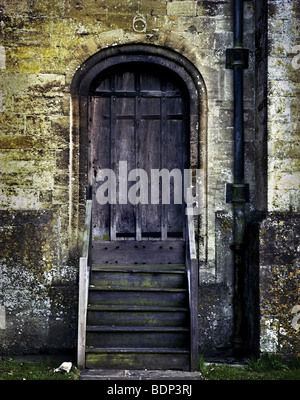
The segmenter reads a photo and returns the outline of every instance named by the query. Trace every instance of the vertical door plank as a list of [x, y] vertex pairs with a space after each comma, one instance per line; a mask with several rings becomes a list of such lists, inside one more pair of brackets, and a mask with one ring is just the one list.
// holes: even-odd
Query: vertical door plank
[[161, 208], [160, 204], [151, 204], [151, 187], [154, 183], [151, 179], [151, 169], [160, 169], [160, 120], [148, 119], [142, 119], [141, 124], [140, 145], [142, 157], [140, 157], [140, 167], [146, 171], [148, 175], [148, 197], [149, 205], [140, 205], [141, 213], [141, 219], [142, 235], [146, 238], [160, 238], [161, 226]]
[[[140, 76], [137, 72], [136, 77], [136, 88], [135, 109], [135, 141], [136, 163], [136, 169], [140, 168], [140, 164], [141, 160], [142, 152], [140, 140], [141, 132], [141, 108], [140, 85]], [[136, 240], [139, 241], [142, 239], [141, 216], [141, 206], [139, 202], [135, 207], [135, 212], [136, 234]], [[141, 177], [138, 178], [141, 179]]]
[[[148, 175], [148, 195], [149, 205], [141, 205], [141, 224], [143, 237], [147, 238], [159, 238], [161, 230], [161, 206], [158, 204], [151, 204], [151, 186], [154, 182], [151, 181], [151, 169], [160, 169], [161, 162], [160, 155], [161, 148], [160, 141], [160, 117], [161, 113], [160, 104], [160, 98], [155, 97], [151, 97], [151, 90], [147, 97], [141, 97], [141, 126], [139, 138], [140, 144], [140, 167], [146, 171]], [[149, 76], [147, 81], [144, 76], [142, 90], [147, 89], [148, 91], [153, 87], [157, 90], [158, 81], [152, 82]]]
[[89, 172], [89, 181], [92, 186], [92, 198], [93, 202], [92, 209], [92, 234], [93, 240], [100, 240], [107, 239], [109, 235], [109, 204], [100, 205], [97, 200], [97, 191], [103, 182], [104, 181], [100, 181], [100, 171], [103, 169], [110, 168], [110, 100], [107, 98], [91, 97], [90, 102], [90, 153], [89, 157], [90, 161]]
[[[161, 168], [165, 168], [169, 169], [168, 138], [167, 112], [167, 104], [166, 97], [162, 95], [161, 100], [161, 155], [160, 153], [161, 161]], [[168, 219], [167, 212], [167, 206], [161, 201], [161, 240], [167, 240]], [[162, 191], [163, 190], [167, 189], [162, 187]]]
[[[127, 194], [126, 191], [134, 184], [129, 182], [127, 187], [126, 182], [127, 173], [135, 167], [135, 146], [134, 133], [135, 129], [134, 125], [135, 111], [135, 102], [134, 97], [128, 97], [123, 94], [126, 92], [134, 92], [135, 82], [134, 74], [130, 71], [121, 71], [113, 77], [115, 78], [114, 86], [115, 94], [117, 98], [115, 107], [116, 111], [116, 138], [115, 149], [117, 156], [117, 160], [118, 164], [116, 168], [120, 166], [119, 162], [126, 162], [127, 171], [122, 171], [119, 176], [119, 170], [117, 170], [117, 188], [120, 189], [120, 187], [125, 188], [124, 193], [122, 193], [123, 199], [125, 204], [118, 204], [116, 207], [116, 236], [119, 238], [129, 237], [135, 233], [135, 225], [134, 206], [128, 202]], [[119, 200], [119, 191], [117, 191], [117, 196]], [[123, 177], [125, 177], [125, 182], [123, 181]]]
[[[111, 122], [110, 129], [110, 168], [114, 171], [116, 171], [117, 164], [116, 137], [116, 100], [116, 96], [112, 95], [110, 98], [111, 102], [110, 103]], [[116, 210], [117, 206], [114, 204], [110, 204], [110, 240], [116, 240], [116, 215], [117, 211]], [[114, 90], [113, 83], [111, 89]]]
[[[171, 203], [168, 207], [167, 213], [168, 225], [168, 232], [170, 236], [177, 233], [182, 233], [183, 229], [182, 209], [183, 201], [183, 180], [182, 173], [176, 175], [176, 179], [172, 179], [170, 190], [170, 197]], [[182, 171], [183, 158], [183, 154], [184, 150], [182, 140], [182, 121], [178, 120], [168, 120], [167, 124], [168, 128], [168, 137], [167, 137], [169, 149], [173, 148], [173, 152], [169, 151], [168, 158], [168, 167], [170, 171], [179, 169]], [[181, 204], [175, 204], [175, 199], [180, 196], [178, 195], [181, 194]]]
[[[125, 161], [127, 164], [127, 176], [130, 171], [135, 168], [135, 134], [134, 119], [123, 119], [119, 117], [116, 123], [116, 140], [114, 145], [117, 156], [118, 164], [119, 166], [119, 161]], [[116, 233], [119, 237], [123, 234], [135, 234], [135, 224], [134, 205], [127, 201], [127, 204], [117, 204], [116, 209], [117, 209], [116, 218]], [[134, 191], [135, 182], [128, 181], [128, 192], [130, 189]], [[119, 188], [119, 181], [120, 177], [118, 177], [118, 190]], [[117, 198], [119, 198], [119, 193], [117, 189]]]

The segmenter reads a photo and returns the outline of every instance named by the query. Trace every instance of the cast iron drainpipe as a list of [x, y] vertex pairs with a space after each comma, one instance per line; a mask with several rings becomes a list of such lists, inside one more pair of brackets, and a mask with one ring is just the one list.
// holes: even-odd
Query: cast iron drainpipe
[[248, 64], [248, 50], [243, 48], [243, 0], [234, 0], [234, 48], [230, 50], [231, 54], [231, 68], [233, 69], [234, 99], [234, 182], [231, 186], [231, 201], [233, 205], [234, 231], [234, 242], [231, 247], [234, 255], [234, 297], [233, 301], [234, 313], [234, 323], [233, 346], [236, 355], [241, 356], [243, 352], [244, 342], [243, 338], [244, 310], [244, 280], [245, 258], [245, 205], [248, 185], [244, 184], [244, 125], [243, 102], [243, 69], [247, 68]]

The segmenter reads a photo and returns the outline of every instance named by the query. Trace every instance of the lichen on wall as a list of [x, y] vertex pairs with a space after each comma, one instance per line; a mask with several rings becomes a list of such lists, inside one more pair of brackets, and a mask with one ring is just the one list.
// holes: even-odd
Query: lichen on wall
[[261, 331], [261, 352], [282, 354], [286, 356], [300, 356], [300, 346], [299, 325], [295, 318], [298, 313], [297, 308], [300, 302], [300, 275], [299, 252], [299, 241], [300, 237], [299, 224], [300, 220], [299, 215], [283, 214], [271, 213], [262, 223], [260, 229], [260, 305]]
[[[77, 302], [76, 279], [76, 269], [67, 266], [61, 272], [61, 256], [59, 227], [59, 213], [55, 211], [28, 211], [24, 212], [9, 210], [11, 211], [1, 211], [0, 248], [1, 257], [0, 264], [0, 302], [5, 319], [5, 326], [1, 327], [2, 332], [1, 352], [18, 351], [39, 351], [51, 348], [64, 349], [66, 345], [71, 347], [75, 337], [71, 330], [66, 338], [63, 333], [70, 329], [70, 325], [76, 325], [76, 309], [73, 305]], [[73, 291], [68, 300], [66, 297], [66, 288]]]
[[277, 0], [268, 4], [268, 80], [267, 84], [268, 94], [268, 149], [268, 164], [267, 217], [260, 226], [259, 240], [260, 244], [259, 253], [260, 275], [260, 348], [261, 352], [279, 353], [286, 356], [300, 356], [299, 327], [298, 323], [300, 298], [299, 293], [300, 284], [299, 255], [299, 213], [300, 209], [299, 194], [300, 187], [299, 162], [299, 83], [300, 71], [298, 67], [297, 58], [299, 50], [297, 44], [300, 9], [298, 1], [287, 1]]
[[300, 188], [299, 134], [300, 130], [299, 111], [300, 70], [298, 67], [297, 58], [299, 51], [297, 38], [299, 38], [299, 17], [300, 13], [299, 2], [295, 1], [286, 2], [281, 0], [269, 3], [268, 30], [269, 45], [268, 64], [268, 98], [269, 102], [268, 115], [268, 169], [269, 173], [268, 196], [268, 207], [270, 211], [286, 212], [300, 212], [299, 192]]

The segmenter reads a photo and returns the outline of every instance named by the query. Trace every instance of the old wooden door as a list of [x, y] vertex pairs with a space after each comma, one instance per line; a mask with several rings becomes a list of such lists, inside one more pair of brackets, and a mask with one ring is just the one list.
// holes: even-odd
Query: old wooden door
[[[188, 167], [187, 138], [187, 98], [181, 81], [170, 71], [160, 66], [150, 65], [146, 63], [128, 64], [109, 69], [106, 74], [102, 74], [93, 84], [90, 101], [89, 129], [90, 133], [89, 170], [93, 196], [93, 240], [161, 240], [184, 239], [183, 169]], [[153, 194], [157, 180], [152, 179], [154, 171], [159, 172], [163, 169], [169, 172], [170, 186], [168, 179], [159, 178], [159, 202]], [[163, 190], [170, 190], [170, 202], [162, 198]], [[99, 200], [101, 195], [108, 195], [107, 202]], [[108, 170], [112, 171], [112, 177], [107, 175]], [[182, 202], [177, 200], [182, 193]], [[180, 182], [178, 171], [182, 173]], [[173, 174], [175, 178], [170, 178]]]

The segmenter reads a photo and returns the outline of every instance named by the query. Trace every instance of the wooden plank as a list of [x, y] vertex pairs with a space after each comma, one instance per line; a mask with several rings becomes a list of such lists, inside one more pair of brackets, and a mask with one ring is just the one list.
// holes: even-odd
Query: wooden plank
[[190, 320], [190, 334], [191, 356], [191, 371], [196, 371], [198, 368], [198, 264], [197, 260], [193, 259], [191, 265], [191, 283], [190, 287], [191, 295], [190, 293], [191, 302], [190, 307], [191, 311]]
[[[144, 169], [147, 173], [149, 178], [148, 183], [148, 196], [149, 203], [151, 203], [151, 183], [151, 169], [160, 169], [160, 121], [142, 120], [140, 125], [142, 125], [139, 139], [141, 143], [140, 146], [142, 155], [140, 157], [140, 167]], [[160, 216], [161, 214], [161, 207], [159, 204], [149, 204], [145, 205], [140, 205], [141, 215], [142, 236], [147, 237], [151, 234], [155, 234], [160, 238], [161, 226]]]
[[[176, 179], [171, 179], [170, 188], [170, 204], [168, 207], [168, 213], [167, 217], [168, 225], [168, 232], [183, 232], [184, 221], [183, 196], [183, 180], [184, 158], [186, 151], [183, 140], [184, 133], [182, 121], [178, 121], [168, 120], [167, 124], [168, 130], [168, 134], [167, 141], [169, 149], [174, 149], [173, 151], [169, 151], [168, 160], [168, 167], [170, 171], [178, 169], [181, 171], [181, 175], [177, 174]], [[180, 196], [181, 204], [175, 204], [175, 194], [176, 198]]]
[[188, 295], [187, 290], [165, 288], [161, 289], [154, 288], [150, 289], [140, 288], [113, 288], [99, 289], [95, 287], [91, 287], [89, 291], [89, 304], [116, 305], [123, 305], [123, 304], [135, 306], [156, 306], [163, 305], [164, 307], [183, 306], [187, 306], [188, 302]]
[[140, 271], [131, 269], [126, 270], [117, 268], [115, 266], [109, 270], [97, 269], [93, 268], [92, 280], [91, 284], [100, 285], [104, 287], [108, 285], [121, 286], [135, 286], [142, 287], [140, 286], [163, 287], [182, 287], [185, 282], [185, 275], [180, 271], [179, 273], [173, 270], [169, 274], [166, 270], [162, 272], [148, 269]]
[[85, 356], [86, 334], [86, 324], [87, 312], [88, 280], [87, 257], [81, 257], [79, 267], [79, 290], [78, 313], [78, 334], [77, 357], [77, 365], [79, 369], [85, 368]]
[[[115, 171], [117, 163], [117, 159], [116, 144], [117, 140], [116, 129], [116, 97], [111, 95], [110, 104], [110, 168]], [[110, 212], [110, 239], [115, 241], [116, 237], [116, 207], [114, 204], [110, 204], [109, 208]], [[115, 87], [113, 85], [112, 89]]]
[[106, 327], [88, 327], [87, 334], [87, 342], [89, 346], [113, 347], [117, 343], [120, 348], [129, 347], [137, 347], [144, 348], [155, 347], [158, 342], [161, 347], [185, 348], [189, 340], [187, 330], [179, 327], [173, 328], [172, 330], [167, 327], [136, 327], [130, 326], [128, 327], [114, 327], [110, 329]]
[[132, 272], [147, 273], [152, 272], [150, 273], [170, 274], [174, 273], [175, 274], [185, 274], [186, 272], [184, 264], [130, 264], [132, 265], [124, 264], [126, 265], [118, 264], [112, 265], [100, 264], [92, 264], [92, 271], [95, 272], [107, 271]]
[[176, 349], [91, 349], [91, 351], [87, 353], [87, 368], [121, 369], [128, 369], [167, 370], [171, 368], [179, 370], [189, 370], [190, 365], [189, 362], [189, 352], [184, 350]]
[[[136, 95], [136, 91], [134, 88], [132, 91], [126, 90], [118, 90], [120, 91], [114, 90], [114, 91], [107, 89], [109, 90], [106, 90], [96, 91], [92, 93], [93, 97], [109, 97], [112, 95], [116, 95], [120, 97], [134, 98]], [[146, 98], [159, 98], [163, 96], [168, 97], [174, 98], [175, 97], [180, 97], [181, 95], [180, 91], [173, 91], [151, 90], [147, 91], [142, 89], [140, 92], [141, 95]]]
[[97, 191], [104, 182], [97, 179], [99, 170], [110, 168], [110, 99], [94, 98], [90, 98], [90, 110], [89, 129], [90, 143], [89, 166], [89, 184], [92, 185], [92, 197], [93, 201], [92, 212], [92, 237], [100, 239], [109, 237], [109, 228], [110, 224], [109, 219], [109, 204], [101, 205], [98, 202], [96, 197]]
[[83, 243], [82, 256], [79, 261], [79, 290], [78, 313], [78, 343], [77, 352], [78, 364], [78, 368], [83, 369], [85, 366], [85, 355], [86, 333], [87, 304], [88, 296], [89, 274], [88, 262], [89, 258], [90, 242], [91, 224], [92, 204], [92, 200], [87, 200], [86, 207], [86, 212], [84, 228], [83, 239]]
[[[139, 95], [136, 97], [135, 106], [135, 113], [136, 111], [135, 120], [136, 118], [135, 127], [135, 140], [136, 162], [136, 168], [140, 168], [140, 163], [142, 154], [141, 148], [141, 144], [139, 139], [141, 132], [141, 99]], [[136, 240], [139, 241], [142, 239], [142, 230], [140, 202], [135, 207], [135, 221], [136, 227], [135, 225], [136, 233]], [[136, 82], [136, 89], [138, 93], [140, 90], [140, 81]]]
[[128, 93], [126, 92], [132, 93], [135, 89], [135, 77], [133, 71], [119, 71], [121, 72], [115, 74], [115, 82], [114, 89], [116, 94], [120, 95], [120, 91], [122, 94], [123, 92]]
[[104, 264], [113, 264], [117, 263], [124, 264], [145, 264], [149, 263], [166, 264], [172, 264], [183, 263], [185, 259], [185, 244], [183, 240], [153, 241], [143, 240], [138, 242], [134, 241], [95, 242], [93, 242], [92, 255], [92, 259], [93, 263]]
[[[181, 177], [183, 177], [183, 170], [186, 166], [187, 162], [187, 148], [185, 139], [186, 135], [183, 122], [183, 101], [182, 97], [175, 97], [171, 98], [166, 98], [167, 118], [167, 143], [170, 150], [175, 149], [168, 152], [168, 167], [170, 170], [177, 169], [181, 169]], [[184, 219], [183, 198], [183, 178], [181, 182], [177, 181], [171, 184], [171, 203], [168, 209], [168, 232], [181, 232], [183, 234], [185, 223]], [[176, 192], [176, 197], [180, 195], [181, 204], [175, 204], [175, 194]]]
[[191, 261], [192, 260], [196, 260], [197, 258], [196, 250], [195, 235], [194, 218], [193, 213], [192, 196], [191, 189], [187, 188], [187, 206], [186, 204], [187, 211], [187, 243], [188, 249], [187, 253]]
[[[164, 164], [168, 159], [168, 144], [167, 139], [168, 135], [167, 128], [167, 109], [166, 98], [164, 95], [161, 99], [161, 150], [160, 154], [161, 160], [160, 164], [162, 169], [165, 165]], [[161, 197], [161, 239], [166, 241], [167, 237], [167, 229], [168, 225], [167, 214], [167, 209], [166, 205], [162, 201]], [[165, 189], [161, 185], [161, 191]], [[167, 167], [169, 167], [169, 163], [167, 163]]]
[[[105, 326], [98, 325], [94, 326], [87, 326], [87, 332], [99, 332], [97, 333], [107, 332], [114, 333], [125, 332], [129, 334], [134, 332], [139, 333], [147, 333], [151, 332], [158, 333], [184, 333], [188, 332], [188, 328], [179, 326], [180, 327], [160, 326], [109, 326], [105, 325]], [[173, 343], [169, 343], [169, 347], [178, 347]], [[167, 347], [166, 345], [161, 347]], [[111, 347], [110, 345], [106, 347]], [[146, 346], [149, 347], [151, 346]]]
[[[115, 141], [113, 145], [115, 146], [115, 152], [116, 168], [119, 164], [119, 161], [127, 161], [127, 173], [136, 168], [135, 134], [135, 121], [133, 115], [132, 118], [126, 120], [118, 118], [116, 121], [116, 126]], [[120, 234], [135, 234], [136, 229], [135, 224], [135, 213], [134, 206], [128, 200], [127, 204], [116, 204], [115, 208], [116, 212], [115, 218], [116, 222], [116, 236], [115, 238], [111, 237], [111, 240], [115, 240], [119, 233]], [[120, 177], [117, 176], [117, 199], [119, 199]], [[128, 191], [132, 188], [135, 182], [128, 181]], [[115, 169], [117, 175], [119, 170]], [[125, 104], [128, 99], [124, 99]], [[119, 108], [117, 112], [120, 112]]]
[[172, 307], [159, 307], [143, 306], [139, 307], [135, 306], [97, 306], [90, 306], [88, 310], [88, 325], [101, 325], [112, 326], [118, 324], [118, 326], [127, 326], [125, 327], [134, 326], [171, 326], [175, 327], [188, 326], [189, 320], [188, 308]]
[[84, 228], [83, 237], [83, 242], [82, 257], [84, 257], [88, 259], [89, 253], [90, 242], [91, 224], [92, 204], [92, 200], [87, 200], [86, 205], [86, 212]]
[[187, 207], [187, 239], [186, 243], [187, 247], [186, 252], [186, 262], [188, 281], [189, 297], [190, 319], [190, 351], [191, 371], [196, 371], [198, 367], [198, 264], [196, 252], [194, 225], [194, 221], [192, 211], [192, 206], [190, 193], [188, 190]]

